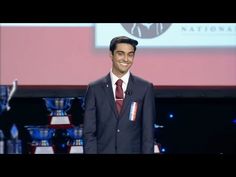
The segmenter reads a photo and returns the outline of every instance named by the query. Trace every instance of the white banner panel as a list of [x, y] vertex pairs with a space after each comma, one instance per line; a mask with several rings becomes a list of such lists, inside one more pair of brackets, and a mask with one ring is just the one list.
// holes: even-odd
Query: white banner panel
[[120, 36], [124, 35], [135, 39], [139, 41], [139, 47], [149, 48], [176, 47], [236, 47], [236, 23], [104, 23], [95, 23], [95, 46], [99, 48], [108, 47], [111, 39], [116, 36]]

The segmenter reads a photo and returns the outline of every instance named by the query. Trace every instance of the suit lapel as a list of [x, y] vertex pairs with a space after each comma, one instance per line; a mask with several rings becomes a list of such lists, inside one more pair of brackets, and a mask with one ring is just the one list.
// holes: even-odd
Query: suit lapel
[[106, 94], [105, 93], [106, 97], [103, 99], [107, 99], [111, 108], [115, 114], [116, 116], [117, 117], [118, 117], [118, 113], [116, 109], [114, 97], [113, 93], [111, 80], [110, 75], [109, 73], [105, 78], [104, 80], [103, 87]]

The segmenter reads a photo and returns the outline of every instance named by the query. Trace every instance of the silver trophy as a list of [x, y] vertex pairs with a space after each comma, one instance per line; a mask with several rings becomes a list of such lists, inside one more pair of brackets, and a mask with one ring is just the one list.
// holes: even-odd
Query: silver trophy
[[77, 126], [73, 128], [67, 129], [67, 134], [70, 136], [71, 140], [69, 140], [68, 145], [67, 143], [69, 149], [69, 153], [72, 154], [76, 153], [80, 154], [83, 153], [83, 126], [82, 124], [79, 126]]
[[55, 129], [47, 127], [48, 126], [26, 126], [24, 127], [28, 130], [32, 140], [30, 144], [31, 152], [33, 154], [54, 154], [54, 149], [52, 143], [52, 138], [54, 137], [55, 133]]
[[0, 85], [0, 115], [5, 111], [9, 111], [10, 109], [9, 102], [13, 96], [17, 88], [17, 80], [14, 80], [13, 83], [12, 87], [10, 89], [10, 86], [6, 85]]
[[46, 105], [47, 109], [50, 113], [49, 118], [49, 126], [53, 128], [68, 128], [73, 127], [71, 123], [71, 115], [68, 115], [67, 112], [71, 107], [72, 101], [75, 98], [44, 98]]

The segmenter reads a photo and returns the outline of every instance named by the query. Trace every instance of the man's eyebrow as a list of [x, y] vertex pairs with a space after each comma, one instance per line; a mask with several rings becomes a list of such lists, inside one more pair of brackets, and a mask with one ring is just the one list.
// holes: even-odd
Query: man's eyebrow
[[[120, 52], [125, 53], [125, 51], [118, 50], [115, 52]], [[130, 53], [134, 53], [134, 51], [129, 51], [131, 52], [127, 52]]]
[[118, 50], [115, 52], [119, 52], [126, 53], [124, 51]]

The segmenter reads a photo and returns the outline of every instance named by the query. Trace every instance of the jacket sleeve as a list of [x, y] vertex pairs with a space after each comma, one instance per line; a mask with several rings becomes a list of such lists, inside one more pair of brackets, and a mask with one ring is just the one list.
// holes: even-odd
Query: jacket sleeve
[[154, 89], [153, 84], [150, 84], [147, 89], [144, 100], [142, 118], [142, 153], [146, 154], [150, 154], [154, 153], [154, 121], [156, 117], [156, 109], [155, 104]]
[[90, 86], [88, 86], [85, 97], [85, 103], [84, 122], [84, 128], [83, 132], [84, 138], [84, 153], [87, 154], [93, 154], [97, 153], [97, 147], [96, 128], [96, 109], [95, 96], [93, 90], [94, 89]]

